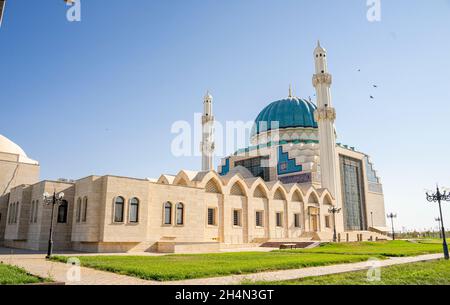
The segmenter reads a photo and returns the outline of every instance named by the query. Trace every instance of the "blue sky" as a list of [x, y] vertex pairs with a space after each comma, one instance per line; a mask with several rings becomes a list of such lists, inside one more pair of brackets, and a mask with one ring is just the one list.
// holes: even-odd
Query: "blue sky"
[[[369, 23], [366, 18], [366, 0], [331, 1], [271, 0], [170, 0], [82, 0], [82, 22], [69, 23], [66, 19], [66, 7], [63, 1], [40, 1], [14, 0], [7, 3], [6, 13], [0, 33], [0, 65], [1, 111], [0, 132], [22, 146], [29, 156], [41, 162], [42, 178], [78, 178], [93, 174], [111, 174], [138, 177], [157, 177], [162, 173], [176, 173], [180, 169], [198, 169], [201, 160], [196, 157], [175, 158], [171, 153], [170, 145], [174, 135], [170, 133], [172, 122], [179, 120], [193, 121], [193, 112], [201, 112], [204, 92], [210, 88], [215, 98], [214, 110], [217, 120], [253, 120], [261, 109], [270, 102], [287, 96], [288, 84], [292, 83], [296, 96], [310, 97], [315, 93], [310, 81], [314, 69], [312, 54], [318, 38], [328, 50], [329, 68], [334, 78], [333, 101], [338, 113], [336, 125], [340, 142], [351, 145], [371, 156], [384, 184], [387, 211], [398, 212], [397, 227], [420, 228], [436, 226], [437, 207], [426, 203], [422, 189], [432, 187], [437, 182], [450, 187], [450, 172], [448, 132], [450, 128], [450, 59], [450, 0], [427, 1], [413, 0], [382, 1], [381, 22]], [[450, 204], [446, 204], [444, 217], [450, 222]], [[369, 95], [375, 95], [375, 101], [369, 101]]]

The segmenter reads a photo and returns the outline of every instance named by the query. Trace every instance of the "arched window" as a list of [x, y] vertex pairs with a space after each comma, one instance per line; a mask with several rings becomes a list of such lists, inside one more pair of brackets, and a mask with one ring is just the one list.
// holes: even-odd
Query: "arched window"
[[125, 201], [123, 197], [119, 196], [120, 197], [116, 197], [114, 207], [114, 222], [123, 222], [124, 214], [124, 203]]
[[176, 206], [176, 224], [179, 225], [183, 225], [184, 223], [184, 205], [182, 203], [178, 203]]
[[82, 199], [80, 198], [79, 197], [77, 201], [76, 214], [76, 222], [80, 222], [81, 218]]
[[170, 202], [166, 202], [164, 205], [164, 224], [168, 225], [171, 224], [172, 224], [172, 204]]
[[88, 199], [89, 198], [85, 197], [83, 199], [82, 219], [81, 218], [82, 222], [86, 222], [87, 218], [87, 211]]
[[129, 218], [129, 222], [134, 223], [138, 223], [139, 211], [139, 201], [137, 198], [133, 198], [131, 199], [130, 199]]
[[66, 200], [62, 200], [64, 201], [59, 205], [58, 209], [57, 222], [60, 223], [66, 223], [67, 221], [68, 204]]

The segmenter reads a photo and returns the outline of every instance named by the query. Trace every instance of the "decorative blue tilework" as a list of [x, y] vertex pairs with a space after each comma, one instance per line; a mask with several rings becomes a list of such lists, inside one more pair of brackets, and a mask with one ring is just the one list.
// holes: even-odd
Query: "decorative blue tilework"
[[226, 164], [221, 166], [221, 171], [219, 175], [223, 176], [229, 173], [230, 167], [230, 160], [228, 157], [225, 162], [225, 163]]
[[297, 165], [295, 159], [289, 159], [287, 151], [285, 154], [283, 151], [282, 146], [279, 146], [278, 153], [278, 160], [277, 171], [278, 175], [290, 174], [291, 173], [300, 172], [302, 171], [302, 167], [301, 165]]

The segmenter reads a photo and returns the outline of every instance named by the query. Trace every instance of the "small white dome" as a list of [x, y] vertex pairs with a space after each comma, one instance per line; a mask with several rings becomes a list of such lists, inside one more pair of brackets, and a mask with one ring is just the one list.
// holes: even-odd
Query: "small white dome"
[[0, 153], [12, 154], [17, 155], [19, 156], [18, 160], [20, 161], [18, 162], [37, 164], [38, 162], [27, 157], [27, 156], [24, 150], [18, 145], [4, 136], [0, 134]]
[[7, 138], [0, 134], [0, 152], [5, 153], [14, 154], [26, 157], [27, 156], [23, 149], [15, 143], [13, 142]]

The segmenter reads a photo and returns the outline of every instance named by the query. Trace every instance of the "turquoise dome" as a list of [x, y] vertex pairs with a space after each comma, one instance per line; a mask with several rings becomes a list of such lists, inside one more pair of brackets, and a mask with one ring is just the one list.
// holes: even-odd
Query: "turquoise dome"
[[318, 128], [318, 126], [314, 119], [314, 112], [317, 107], [312, 102], [294, 97], [289, 97], [289, 98], [273, 102], [266, 107], [260, 112], [255, 121], [252, 132], [252, 136], [271, 129], [271, 122], [279, 122], [279, 128]]

